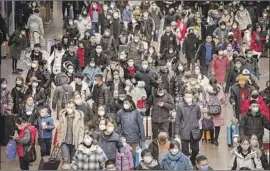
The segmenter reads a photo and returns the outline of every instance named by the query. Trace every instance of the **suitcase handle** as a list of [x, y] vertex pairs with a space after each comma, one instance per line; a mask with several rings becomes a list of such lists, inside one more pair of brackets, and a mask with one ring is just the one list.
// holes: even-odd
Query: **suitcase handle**
[[60, 151], [60, 148], [54, 146], [51, 154], [50, 155], [49, 161], [53, 161], [57, 159], [55, 158], [57, 158]]

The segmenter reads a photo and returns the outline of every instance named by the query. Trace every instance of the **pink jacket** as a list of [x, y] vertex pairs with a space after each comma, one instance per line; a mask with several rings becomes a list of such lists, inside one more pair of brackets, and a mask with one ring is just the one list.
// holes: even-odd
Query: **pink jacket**
[[221, 58], [217, 57], [219, 56], [214, 56], [211, 64], [211, 70], [213, 74], [214, 74], [218, 84], [221, 84], [225, 82], [226, 72], [229, 65], [229, 61], [227, 57], [225, 56], [224, 56]]
[[126, 144], [125, 149], [125, 154], [122, 158], [123, 161], [121, 161], [121, 154], [118, 152], [116, 155], [116, 168], [117, 170], [121, 170], [121, 164], [122, 166], [122, 170], [132, 170], [134, 166], [133, 160], [132, 149], [129, 144]]

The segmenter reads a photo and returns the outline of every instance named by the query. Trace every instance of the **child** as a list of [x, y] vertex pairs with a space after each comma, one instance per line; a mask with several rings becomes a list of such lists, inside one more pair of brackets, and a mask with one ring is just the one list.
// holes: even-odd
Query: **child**
[[38, 130], [38, 143], [39, 141], [41, 157], [48, 155], [50, 155], [52, 139], [52, 134], [54, 127], [55, 129], [53, 118], [50, 116], [48, 108], [44, 107], [42, 107], [39, 112], [40, 113], [40, 117], [38, 117], [38, 122], [37, 126]]
[[[126, 144], [126, 139], [123, 137], [121, 137], [124, 148], [125, 146], [125, 151], [124, 156], [120, 156], [122, 155], [118, 152], [117, 151], [116, 158], [116, 169], [119, 170], [132, 170], [134, 166], [132, 153], [132, 149], [130, 145], [127, 142]], [[106, 166], [106, 162], [105, 164], [106, 170], [108, 170]]]
[[[107, 160], [105, 163], [105, 170], [119, 170], [121, 169], [116, 169], [115, 162], [112, 160]], [[128, 170], [129, 170], [129, 169], [128, 168]]]

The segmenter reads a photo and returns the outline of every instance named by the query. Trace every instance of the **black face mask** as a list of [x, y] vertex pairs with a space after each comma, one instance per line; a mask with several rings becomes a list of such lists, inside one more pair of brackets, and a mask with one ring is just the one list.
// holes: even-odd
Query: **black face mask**
[[86, 145], [84, 142], [83, 145], [87, 148], [91, 148], [92, 144], [90, 145]]
[[165, 137], [161, 137], [158, 139], [162, 142], [166, 142], [167, 140], [167, 138]]
[[254, 94], [250, 96], [254, 99], [257, 99], [259, 95], [258, 94]]
[[60, 52], [62, 50], [62, 46], [59, 44], [58, 43], [57, 48]]

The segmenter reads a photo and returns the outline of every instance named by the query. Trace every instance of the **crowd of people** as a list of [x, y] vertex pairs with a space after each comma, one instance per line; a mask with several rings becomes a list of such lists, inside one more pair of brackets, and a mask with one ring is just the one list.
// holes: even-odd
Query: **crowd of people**
[[[31, 14], [26, 20], [24, 25], [5, 38], [8, 42], [13, 72], [16, 76], [14, 87], [9, 88], [7, 78], [1, 78], [1, 131], [1, 144], [6, 145], [11, 138], [16, 141], [21, 170], [28, 170], [31, 163], [25, 156], [37, 130], [38, 142], [41, 157], [50, 155], [53, 147], [61, 150], [62, 170], [214, 170], [210, 167], [207, 157], [200, 153], [200, 144], [201, 138], [218, 147], [221, 127], [231, 123], [225, 123], [224, 115], [230, 115], [239, 130], [239, 135], [232, 146], [230, 170], [270, 169], [269, 161], [263, 141], [265, 131], [270, 130], [270, 81], [266, 81], [266, 87], [260, 87], [258, 82], [260, 78], [259, 64], [262, 57], [269, 57], [270, 13], [269, 2], [250, 1], [242, 2], [232, 1], [219, 2], [211, 1], [192, 2], [170, 1], [143, 1], [79, 2], [68, 1], [62, 3], [62, 9], [65, 34], [55, 39], [55, 43], [48, 52], [45, 47], [46, 41], [43, 25], [36, 2], [31, 2], [34, 7]], [[233, 114], [225, 110], [226, 105], [233, 107]], [[26, 75], [22, 74], [24, 70], [28, 71]]]

